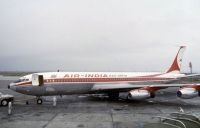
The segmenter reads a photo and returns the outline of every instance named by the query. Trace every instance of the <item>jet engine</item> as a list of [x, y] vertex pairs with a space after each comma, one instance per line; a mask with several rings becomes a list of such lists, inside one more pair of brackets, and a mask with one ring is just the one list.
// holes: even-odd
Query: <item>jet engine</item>
[[186, 88], [183, 88], [178, 91], [177, 92], [177, 96], [184, 99], [190, 99], [195, 97], [200, 96], [200, 92], [196, 89], [191, 87], [189, 88], [190, 87]]
[[149, 92], [148, 90], [142, 89], [137, 89], [130, 91], [127, 98], [131, 100], [144, 100], [150, 98], [154, 98], [155, 97], [155, 93]]

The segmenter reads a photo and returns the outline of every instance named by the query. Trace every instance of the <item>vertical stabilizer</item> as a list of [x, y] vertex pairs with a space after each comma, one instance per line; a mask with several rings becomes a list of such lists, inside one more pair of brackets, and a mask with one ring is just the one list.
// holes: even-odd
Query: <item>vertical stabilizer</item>
[[171, 66], [167, 72], [168, 73], [180, 73], [181, 65], [182, 61], [182, 57], [184, 52], [186, 48], [186, 46], [181, 46], [173, 62]]

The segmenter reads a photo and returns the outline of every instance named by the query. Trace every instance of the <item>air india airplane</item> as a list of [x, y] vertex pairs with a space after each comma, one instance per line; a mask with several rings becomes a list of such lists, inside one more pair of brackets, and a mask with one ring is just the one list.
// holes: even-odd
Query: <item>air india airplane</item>
[[36, 96], [37, 100], [37, 104], [42, 104], [43, 101], [41, 97], [44, 96], [62, 95], [81, 94], [98, 94], [103, 93], [108, 95], [110, 99], [115, 99], [115, 100], [119, 98], [119, 93], [124, 92], [128, 92], [127, 99], [134, 100], [144, 100], [150, 98], [154, 98], [156, 91], [170, 87], [182, 87], [177, 92], [177, 96], [181, 98], [192, 98], [196, 97], [200, 95], [200, 84], [174, 84], [182, 78], [189, 77], [188, 75], [182, 74], [180, 72], [182, 57], [184, 51], [186, 47], [185, 46], [181, 46], [171, 66], [167, 71], [163, 73], [155, 72], [52, 72], [36, 73], [28, 75], [22, 77], [18, 80], [8, 85], [8, 88], [20, 93]]

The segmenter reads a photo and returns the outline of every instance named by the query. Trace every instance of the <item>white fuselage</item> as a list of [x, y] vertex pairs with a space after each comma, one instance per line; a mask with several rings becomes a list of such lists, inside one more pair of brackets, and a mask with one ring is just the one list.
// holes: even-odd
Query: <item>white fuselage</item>
[[[18, 92], [30, 95], [42, 96], [43, 95], [60, 95], [73, 94], [82, 93], [80, 94], [95, 93], [101, 91], [101, 92], [108, 91], [109, 91], [109, 87], [108, 88], [108, 90], [99, 90], [94, 87], [98, 84], [104, 84], [101, 86], [105, 86], [106, 83], [108, 85], [106, 86], [112, 86], [112, 90], [116, 83], [117, 84], [128, 84], [133, 86], [134, 85], [142, 85], [145, 87], [146, 85], [155, 84], [162, 84], [171, 83], [177, 80], [177, 78], [184, 76], [184, 74], [167, 73], [149, 72], [143, 72], [145, 73], [139, 72], [133, 72], [135, 73], [129, 72], [48, 72], [44, 73], [35, 73], [43, 76], [44, 82], [42, 86], [36, 86], [32, 85], [32, 74], [21, 77], [18, 81], [14, 83], [15, 85], [12, 89]], [[119, 89], [118, 92], [123, 91], [128, 88], [124, 87], [124, 89], [119, 88], [115, 88], [116, 90]]]

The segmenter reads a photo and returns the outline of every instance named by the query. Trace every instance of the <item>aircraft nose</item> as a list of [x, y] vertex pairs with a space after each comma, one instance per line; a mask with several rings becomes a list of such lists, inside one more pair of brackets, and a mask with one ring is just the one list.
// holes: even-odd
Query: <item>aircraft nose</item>
[[11, 83], [8, 85], [8, 89], [16, 90], [16, 84], [15, 83]]

